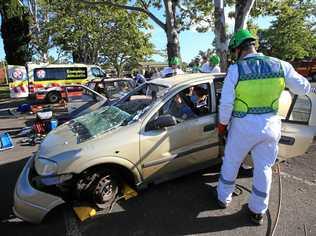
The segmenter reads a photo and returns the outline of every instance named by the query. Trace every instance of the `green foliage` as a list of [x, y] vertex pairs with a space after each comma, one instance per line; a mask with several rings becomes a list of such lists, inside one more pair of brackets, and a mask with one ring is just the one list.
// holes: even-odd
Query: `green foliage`
[[212, 15], [214, 7], [212, 1], [198, 0], [181, 0], [183, 1], [178, 1], [178, 6], [179, 10], [177, 14], [177, 18], [179, 31], [188, 30], [191, 28], [189, 27], [195, 26], [196, 30], [199, 32], [206, 32], [212, 25], [213, 27], [213, 15]]
[[[50, 19], [41, 21], [42, 30], [39, 39], [42, 39], [43, 45], [42, 49], [48, 49], [51, 45], [56, 46], [62, 51], [71, 53], [73, 57], [73, 61], [83, 63], [96, 64], [100, 62], [105, 64], [105, 66], [115, 68], [120, 75], [125, 65], [134, 65], [143, 60], [147, 56], [153, 54], [153, 45], [149, 42], [150, 34], [145, 34], [143, 30], [151, 28], [147, 21], [147, 16], [133, 12], [105, 5], [98, 5], [88, 6], [75, 0], [63, 1], [65, 0], [41, 0], [40, 7], [43, 16], [48, 15]], [[41, 49], [41, 45], [37, 44], [37, 48]], [[48, 58], [50, 62], [53, 58]]]
[[23, 65], [31, 59], [31, 54], [29, 49], [30, 35], [29, 27], [31, 19], [27, 9], [20, 4], [18, 0], [10, 0], [12, 1], [1, 0], [0, 3], [1, 21], [2, 19], [1, 30], [1, 35], [3, 39], [5, 53], [8, 64]]
[[316, 36], [315, 31], [313, 32], [312, 28], [313, 22], [310, 22], [308, 17], [311, 15], [312, 9], [310, 5], [306, 4], [299, 4], [301, 1], [289, 0], [284, 0], [277, 13], [277, 19], [273, 21], [271, 27], [266, 30], [261, 30], [258, 32], [260, 39], [260, 46], [259, 50], [268, 55], [274, 56], [286, 60], [301, 59], [305, 57], [316, 57]]
[[141, 31], [139, 27], [143, 27], [148, 25], [144, 25], [144, 16], [140, 15], [136, 12], [128, 12], [124, 10], [115, 10], [120, 12], [120, 18], [115, 21], [117, 22], [112, 22], [111, 28], [111, 32], [107, 36], [103, 46], [101, 47], [100, 52], [102, 56], [102, 62], [111, 66], [115, 68], [119, 77], [122, 73], [123, 69], [128, 66], [130, 68], [134, 68], [138, 66], [138, 62], [144, 61], [148, 56], [154, 54], [154, 46], [150, 42], [150, 34], [147, 34]]

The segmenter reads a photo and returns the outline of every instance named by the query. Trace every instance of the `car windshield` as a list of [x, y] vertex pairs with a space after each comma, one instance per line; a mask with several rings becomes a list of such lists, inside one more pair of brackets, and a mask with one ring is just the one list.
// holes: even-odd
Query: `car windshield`
[[72, 131], [77, 134], [79, 143], [118, 127], [122, 125], [126, 125], [138, 119], [150, 106], [155, 101], [160, 97], [164, 95], [167, 90], [167, 87], [162, 86], [150, 83], [139, 86], [138, 88], [137, 88], [127, 96], [114, 105], [110, 106], [103, 107], [97, 110], [84, 115], [79, 117], [72, 120], [68, 123]]
[[116, 103], [114, 105], [131, 115], [130, 117], [130, 121], [133, 120], [137, 120], [141, 115], [145, 113], [148, 109], [156, 100], [160, 98], [168, 91], [168, 87], [152, 83], [144, 83], [138, 87], [119, 101]]
[[69, 127], [70, 125], [72, 131], [78, 135], [78, 141], [79, 143], [103, 133], [115, 128], [121, 125], [124, 121], [129, 120], [130, 116], [127, 112], [123, 111], [117, 107], [113, 106], [108, 106], [99, 109], [95, 111], [79, 117], [74, 119], [69, 122]]

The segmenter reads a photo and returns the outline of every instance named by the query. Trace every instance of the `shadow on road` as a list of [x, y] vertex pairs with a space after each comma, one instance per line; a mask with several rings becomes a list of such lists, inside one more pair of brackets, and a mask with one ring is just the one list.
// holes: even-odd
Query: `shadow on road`
[[184, 178], [180, 178], [171, 182], [154, 186], [143, 193], [138, 197], [127, 201], [123, 201], [119, 204], [122, 210], [108, 215], [98, 216], [85, 222], [80, 225], [80, 230], [86, 235], [97, 235], [101, 232], [106, 232], [112, 235], [182, 235], [217, 232], [227, 230], [231, 230], [237, 228], [251, 225], [247, 217], [247, 207], [244, 205], [242, 209], [234, 207], [223, 210], [219, 210], [212, 195], [212, 185], [215, 186], [219, 175], [215, 174], [208, 176], [202, 174], [206, 172], [201, 172], [196, 174], [190, 175]]
[[[239, 205], [242, 199], [236, 200], [232, 206], [224, 210], [219, 210], [212, 193], [212, 187], [216, 186], [218, 178], [218, 168], [213, 168], [170, 181], [162, 184], [152, 186], [146, 190], [140, 193], [138, 197], [125, 201], [120, 201], [111, 214], [105, 215], [100, 215], [77, 224], [78, 228], [82, 235], [167, 235], [182, 235], [217, 232], [247, 227], [246, 231], [255, 232], [247, 218], [247, 210], [245, 205]], [[70, 235], [64, 221], [66, 207], [62, 206], [50, 213], [43, 223], [38, 225], [34, 225], [22, 222], [4, 222], [8, 219], [12, 218], [12, 212], [11, 208], [13, 203], [13, 191], [16, 180], [26, 160], [26, 159], [0, 166], [0, 177], [3, 181], [0, 187], [0, 195], [2, 204], [0, 206], [0, 229], [1, 235]]]

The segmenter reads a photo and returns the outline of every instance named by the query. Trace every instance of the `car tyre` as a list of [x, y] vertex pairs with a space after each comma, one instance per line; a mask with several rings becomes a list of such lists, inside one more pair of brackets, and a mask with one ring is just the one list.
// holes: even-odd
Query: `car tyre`
[[46, 97], [47, 102], [52, 103], [57, 103], [61, 100], [61, 96], [59, 92], [49, 92]]
[[117, 198], [119, 191], [120, 187], [119, 184], [120, 182], [117, 177], [110, 172], [106, 172], [99, 175], [100, 176], [96, 182], [92, 190], [93, 203], [100, 209], [106, 210], [110, 210], [115, 202]]

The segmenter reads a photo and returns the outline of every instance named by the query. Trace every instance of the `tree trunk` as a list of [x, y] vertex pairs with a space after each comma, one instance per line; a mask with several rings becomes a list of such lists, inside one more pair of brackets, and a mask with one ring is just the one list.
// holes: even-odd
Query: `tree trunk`
[[30, 26], [30, 17], [26, 11], [16, 2], [12, 1], [10, 2], [6, 2], [1, 4], [1, 35], [3, 39], [4, 49], [6, 55], [6, 59], [8, 64], [19, 65], [24, 65], [31, 60], [31, 55], [29, 47], [30, 37], [29, 24]]
[[167, 38], [167, 45], [168, 63], [172, 57], [179, 57], [180, 59], [180, 54], [179, 37], [177, 29], [176, 14], [176, 2], [178, 1], [168, 0], [164, 0], [164, 3], [166, 11], [166, 28], [165, 30]]
[[247, 25], [247, 21], [251, 10], [255, 1], [256, 0], [238, 0], [236, 1], [235, 10], [235, 26], [234, 31], [236, 32], [241, 29], [246, 29]]
[[227, 67], [227, 36], [225, 26], [224, 4], [224, 0], [214, 0], [215, 10], [214, 8], [215, 24], [215, 37], [216, 51], [217, 55], [221, 58], [221, 62], [220, 66], [222, 72], [226, 71]]

